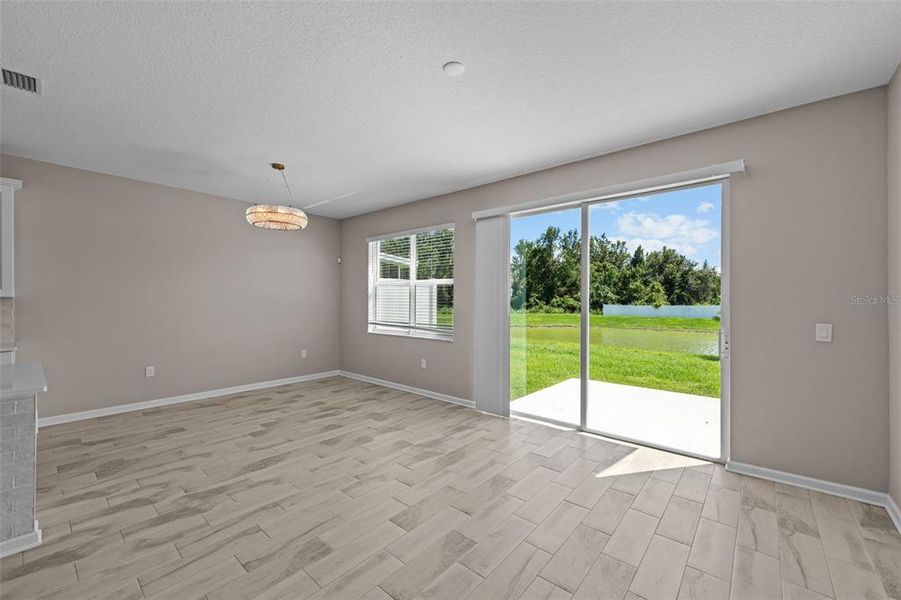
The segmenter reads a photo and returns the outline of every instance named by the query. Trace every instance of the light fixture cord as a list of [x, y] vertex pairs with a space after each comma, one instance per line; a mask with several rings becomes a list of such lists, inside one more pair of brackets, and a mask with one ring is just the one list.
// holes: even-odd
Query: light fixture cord
[[257, 196], [257, 201], [254, 203], [258, 205], [262, 199], [271, 182], [273, 175], [272, 171], [270, 171], [268, 176], [264, 181], [262, 187], [259, 192]]
[[294, 201], [292, 193], [285, 174], [285, 170], [283, 169], [279, 172], [281, 172], [286, 188], [287, 189], [291, 207], [294, 207]]

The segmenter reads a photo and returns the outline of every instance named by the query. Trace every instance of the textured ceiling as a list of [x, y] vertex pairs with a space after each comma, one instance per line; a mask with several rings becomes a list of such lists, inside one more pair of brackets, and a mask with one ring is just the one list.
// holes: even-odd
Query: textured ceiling
[[[0, 144], [6, 153], [250, 201], [256, 200], [271, 161], [283, 161], [299, 205], [319, 204], [311, 213], [342, 218], [760, 114], [885, 84], [901, 58], [901, 2], [879, 3], [520, 3], [108, 3], [2, 2], [2, 65], [42, 78], [45, 92], [39, 97], [3, 88]], [[451, 59], [462, 62], [467, 70], [459, 77], [446, 76], [440, 66]]]

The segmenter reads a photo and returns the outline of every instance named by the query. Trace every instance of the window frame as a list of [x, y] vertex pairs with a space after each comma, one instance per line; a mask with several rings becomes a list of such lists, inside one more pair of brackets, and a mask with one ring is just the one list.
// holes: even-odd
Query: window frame
[[[421, 286], [436, 287], [443, 285], [454, 285], [454, 278], [428, 279], [417, 280], [418, 262], [416, 236], [421, 233], [446, 229], [452, 231], [454, 247], [454, 268], [456, 263], [456, 234], [454, 222], [376, 236], [367, 239], [368, 272], [369, 276], [367, 306], [367, 332], [371, 334], [399, 336], [453, 342], [454, 336], [454, 325], [453, 320], [450, 328], [416, 325], [416, 289]], [[405, 237], [410, 238], [409, 279], [390, 279], [381, 277], [381, 261], [380, 242]], [[405, 288], [409, 290], [409, 311], [407, 323], [398, 323], [382, 322], [375, 320], [377, 298], [379, 288]]]

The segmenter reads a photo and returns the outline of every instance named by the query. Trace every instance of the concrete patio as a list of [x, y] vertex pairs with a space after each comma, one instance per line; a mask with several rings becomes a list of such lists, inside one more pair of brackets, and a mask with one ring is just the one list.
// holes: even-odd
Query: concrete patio
[[[702, 396], [595, 381], [589, 382], [587, 429], [711, 458], [720, 456], [720, 399]], [[512, 414], [578, 425], [580, 418], [580, 379], [572, 378], [512, 401], [510, 406]]]

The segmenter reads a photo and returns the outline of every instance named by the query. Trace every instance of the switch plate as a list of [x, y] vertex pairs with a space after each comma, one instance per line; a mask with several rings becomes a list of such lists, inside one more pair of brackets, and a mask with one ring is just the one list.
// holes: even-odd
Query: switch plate
[[302, 359], [306, 359], [307, 357], [307, 351], [306, 349], [302, 349], [301, 352], [301, 357]]
[[817, 323], [815, 329], [815, 341], [820, 342], [832, 343], [832, 324], [828, 323]]
[[421, 369], [426, 369], [427, 367], [427, 362], [425, 358], [422, 358], [420, 363]]
[[146, 366], [145, 369], [145, 377], [149, 378], [155, 376], [155, 366]]

